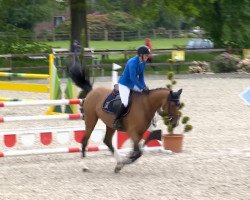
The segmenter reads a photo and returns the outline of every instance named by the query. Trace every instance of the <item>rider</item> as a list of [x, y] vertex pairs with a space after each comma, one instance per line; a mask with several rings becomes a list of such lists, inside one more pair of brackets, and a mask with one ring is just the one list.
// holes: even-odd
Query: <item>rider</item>
[[146, 62], [150, 54], [150, 49], [146, 46], [140, 46], [137, 50], [137, 56], [135, 56], [129, 59], [120, 78], [118, 82], [118, 87], [122, 104], [116, 114], [116, 116], [114, 122], [113, 127], [117, 129], [121, 129], [122, 127], [122, 115], [124, 111], [128, 104], [129, 96], [131, 90], [133, 90], [139, 92], [144, 92], [148, 93], [150, 91], [149, 90], [144, 81], [144, 71], [146, 66]]

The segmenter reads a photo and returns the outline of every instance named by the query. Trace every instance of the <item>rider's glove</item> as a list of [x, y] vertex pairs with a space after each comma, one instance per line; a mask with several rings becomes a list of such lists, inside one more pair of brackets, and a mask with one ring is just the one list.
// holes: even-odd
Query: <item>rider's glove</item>
[[146, 85], [143, 90], [144, 93], [149, 94], [149, 90], [150, 91], [148, 87]]

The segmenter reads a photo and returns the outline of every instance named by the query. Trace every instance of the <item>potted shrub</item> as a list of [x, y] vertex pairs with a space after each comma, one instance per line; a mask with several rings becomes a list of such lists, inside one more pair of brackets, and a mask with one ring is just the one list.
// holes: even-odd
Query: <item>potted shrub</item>
[[[163, 120], [164, 124], [167, 128], [167, 133], [162, 135], [162, 137], [163, 147], [168, 150], [170, 150], [173, 152], [178, 153], [182, 152], [183, 142], [183, 137], [184, 137], [183, 133], [193, 130], [191, 129], [193, 128], [191, 124], [189, 124], [190, 118], [182, 113], [181, 111], [184, 106], [184, 103], [182, 102], [179, 109], [180, 118], [180, 122], [182, 122], [178, 125], [183, 127], [183, 131], [182, 131], [179, 133], [175, 133], [175, 128], [170, 124], [168, 120], [168, 116], [162, 112], [159, 112], [159, 113]], [[173, 72], [169, 72], [167, 76], [168, 76], [168, 79], [170, 82], [171, 83], [166, 86], [168, 89], [172, 89], [173, 85], [174, 85], [177, 83], [173, 78], [175, 74]]]

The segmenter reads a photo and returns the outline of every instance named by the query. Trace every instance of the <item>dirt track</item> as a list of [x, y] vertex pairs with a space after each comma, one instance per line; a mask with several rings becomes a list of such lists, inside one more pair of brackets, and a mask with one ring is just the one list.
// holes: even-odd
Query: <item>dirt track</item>
[[[194, 130], [185, 136], [184, 152], [179, 154], [145, 153], [143, 157], [136, 163], [126, 167], [118, 174], [114, 174], [115, 159], [106, 152], [88, 153], [87, 163], [92, 172], [83, 174], [80, 154], [64, 154], [0, 158], [0, 199], [18, 199], [22, 200], [35, 199], [41, 200], [48, 199], [54, 200], [69, 199], [107, 200], [114, 199], [163, 200], [168, 199], [193, 200], [210, 199], [227, 200], [250, 200], [250, 121], [250, 107], [245, 105], [238, 95], [245, 89], [250, 86], [249, 75], [226, 78], [226, 75], [216, 76], [198, 76], [177, 76], [178, 82], [177, 88], [183, 88], [183, 94], [182, 99], [186, 105], [184, 112], [190, 116]], [[82, 125], [80, 121], [60, 122], [52, 122], [20, 123], [0, 124], [0, 129], [13, 128], [23, 128], [33, 126], [53, 126]], [[164, 87], [166, 82], [162, 77], [145, 79], [150, 88]], [[27, 111], [23, 109], [5, 109], [1, 110], [1, 116], [22, 115]], [[1, 96], [11, 97], [20, 95], [13, 92], [1, 92]], [[38, 114], [46, 110], [41, 107], [32, 109], [32, 113]], [[95, 84], [110, 87], [110, 81], [100, 81]], [[8, 150], [3, 144], [0, 137], [0, 151]], [[41, 95], [36, 97], [42, 99], [45, 97]], [[160, 121], [158, 127], [163, 128]], [[24, 98], [30, 95], [26, 93]]]

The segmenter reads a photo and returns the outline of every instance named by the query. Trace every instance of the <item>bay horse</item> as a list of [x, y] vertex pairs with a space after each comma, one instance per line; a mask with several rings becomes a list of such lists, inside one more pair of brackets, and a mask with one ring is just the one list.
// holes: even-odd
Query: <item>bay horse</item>
[[[130, 155], [126, 158], [122, 160], [117, 160], [117, 164], [115, 168], [115, 173], [119, 172], [125, 165], [132, 163], [139, 158], [142, 154], [139, 143], [145, 132], [149, 127], [152, 120], [157, 110], [161, 109], [161, 112], [168, 114], [169, 121], [174, 127], [177, 126], [180, 116], [179, 112], [181, 89], [179, 91], [175, 92], [165, 88], [158, 88], [156, 89], [150, 90], [148, 94], [144, 93], [134, 92], [132, 96], [132, 102], [128, 114], [122, 118], [123, 127], [122, 131], [126, 132], [133, 143], [133, 149]], [[114, 148], [112, 145], [112, 137], [115, 131], [113, 127], [113, 123], [115, 116], [103, 110], [103, 104], [106, 98], [112, 91], [111, 89], [100, 87], [93, 89], [89, 81], [85, 79], [84, 73], [76, 73], [72, 67], [70, 76], [75, 83], [83, 89], [91, 88], [83, 102], [82, 107], [85, 123], [85, 134], [82, 140], [82, 156], [85, 157], [85, 151], [91, 134], [94, 129], [98, 119], [102, 120], [106, 126], [106, 133], [103, 141], [108, 147], [113, 154], [116, 153]], [[83, 170], [86, 171], [89, 169], [85, 166]]]

